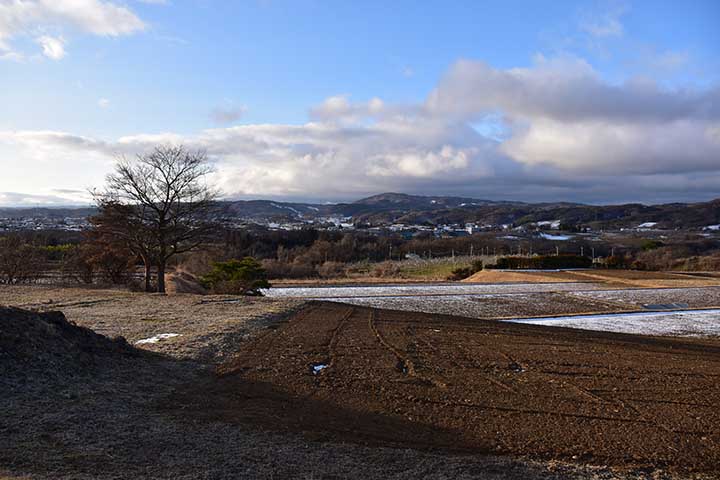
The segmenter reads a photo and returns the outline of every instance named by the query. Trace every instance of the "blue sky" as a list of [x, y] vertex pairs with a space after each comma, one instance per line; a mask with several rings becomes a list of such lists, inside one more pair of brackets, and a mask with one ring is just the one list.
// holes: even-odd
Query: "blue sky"
[[[532, 1], [471, 2], [377, 2], [168, 0], [113, 2], [97, 0], [0, 0], [0, 161], [6, 173], [0, 179], [0, 204], [83, 202], [83, 190], [102, 181], [117, 156], [138, 154], [157, 143], [174, 142], [207, 150], [216, 165], [217, 179], [227, 196], [344, 200], [386, 189], [529, 200], [574, 200], [587, 202], [697, 200], [718, 196], [720, 173], [720, 127], [717, 102], [720, 71], [720, 1], [665, 2]], [[622, 173], [637, 189], [617, 193], [611, 169]], [[673, 158], [663, 158], [673, 138]], [[614, 157], [603, 161], [603, 150]]]

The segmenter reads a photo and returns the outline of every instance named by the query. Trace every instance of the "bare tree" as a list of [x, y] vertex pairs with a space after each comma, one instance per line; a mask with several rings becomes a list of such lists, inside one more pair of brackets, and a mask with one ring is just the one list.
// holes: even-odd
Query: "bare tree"
[[146, 290], [150, 285], [150, 267], [154, 264], [157, 268], [157, 292], [165, 292], [165, 274], [167, 262], [175, 255], [196, 249], [204, 242], [211, 228], [209, 219], [218, 193], [204, 182], [211, 170], [204, 151], [191, 151], [182, 146], [162, 146], [145, 155], [138, 155], [132, 162], [122, 157], [118, 160], [114, 173], [107, 176], [105, 190], [94, 195], [100, 209], [95, 225], [125, 243], [145, 263]]

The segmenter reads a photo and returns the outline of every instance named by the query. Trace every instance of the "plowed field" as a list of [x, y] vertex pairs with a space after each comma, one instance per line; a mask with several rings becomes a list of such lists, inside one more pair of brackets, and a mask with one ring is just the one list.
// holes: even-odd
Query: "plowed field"
[[160, 409], [200, 421], [236, 422], [257, 425], [268, 430], [304, 432], [309, 438], [347, 441], [368, 444], [479, 453], [497, 453], [628, 467], [660, 467], [672, 470], [716, 472], [720, 470], [720, 341], [659, 338], [516, 324], [439, 315], [384, 310], [324, 302], [312, 302], [289, 321], [243, 345], [237, 356], [219, 367], [217, 378], [189, 384], [161, 404]]

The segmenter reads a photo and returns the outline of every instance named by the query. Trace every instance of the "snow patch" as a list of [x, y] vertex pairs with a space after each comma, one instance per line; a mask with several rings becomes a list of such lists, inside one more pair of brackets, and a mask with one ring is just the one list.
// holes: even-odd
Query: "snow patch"
[[573, 237], [566, 235], [556, 235], [544, 233], [540, 233], [540, 237], [549, 240], [562, 241], [566, 241], [571, 239]]
[[636, 228], [651, 228], [656, 226], [658, 222], [646, 222], [641, 224]]
[[162, 333], [164, 334], [159, 334], [149, 338], [139, 340], [139, 341], [135, 342], [136, 345], [147, 344], [152, 344], [159, 343], [160, 341], [175, 337], [181, 336], [181, 334], [173, 333]]
[[560, 220], [554, 220], [552, 221], [541, 221], [537, 222], [538, 227], [539, 226], [548, 226], [552, 229], [559, 229], [561, 222]]
[[645, 312], [549, 317], [551, 318], [525, 318], [506, 320], [510, 322], [600, 331], [646, 335], [689, 337], [702, 336], [715, 336], [720, 335], [720, 309], [709, 309], [705, 310], [693, 310], [662, 312]]

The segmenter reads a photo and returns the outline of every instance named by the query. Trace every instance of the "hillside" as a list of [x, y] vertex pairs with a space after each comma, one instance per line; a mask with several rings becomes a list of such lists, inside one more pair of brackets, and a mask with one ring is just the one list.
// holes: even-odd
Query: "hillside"
[[[375, 226], [387, 225], [396, 223], [430, 225], [475, 223], [489, 226], [534, 224], [540, 222], [553, 223], [568, 226], [585, 226], [597, 229], [635, 228], [644, 224], [661, 229], [695, 229], [720, 224], [720, 199], [697, 203], [676, 203], [656, 205], [631, 204], [598, 206], [562, 202], [558, 203], [532, 203], [488, 200], [447, 196], [423, 196], [398, 193], [385, 193], [347, 203], [325, 204], [263, 200], [221, 201], [218, 205], [218, 217], [262, 223], [273, 222], [306, 222], [332, 218], [352, 218], [353, 223]], [[47, 219], [82, 218], [95, 214], [95, 208], [0, 208], [0, 218], [24, 218]]]

